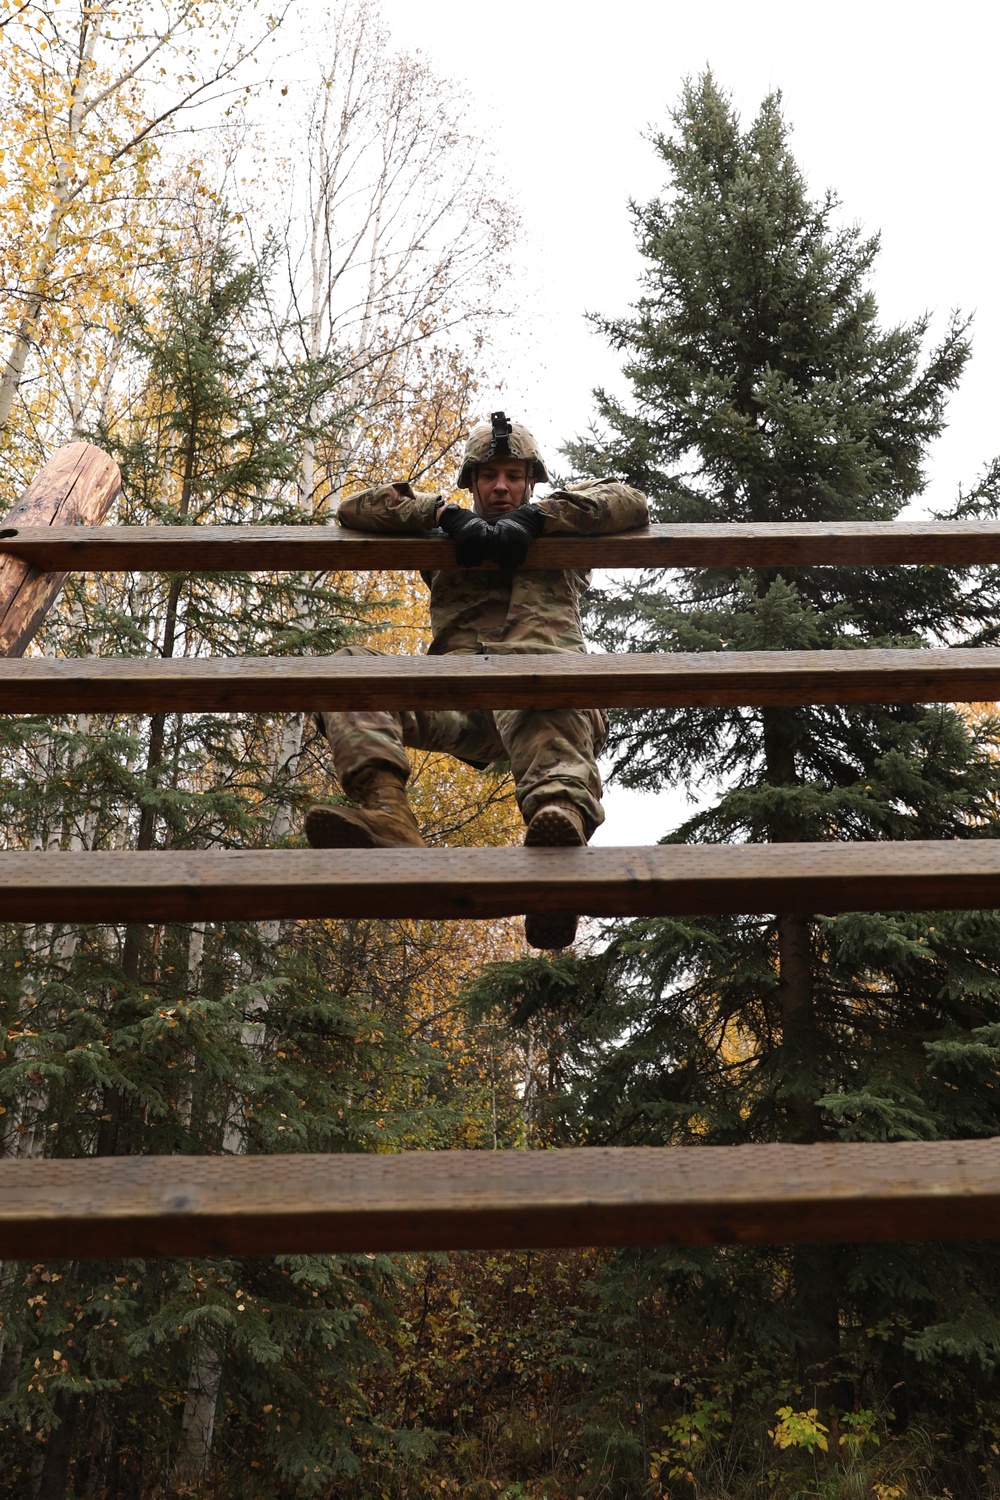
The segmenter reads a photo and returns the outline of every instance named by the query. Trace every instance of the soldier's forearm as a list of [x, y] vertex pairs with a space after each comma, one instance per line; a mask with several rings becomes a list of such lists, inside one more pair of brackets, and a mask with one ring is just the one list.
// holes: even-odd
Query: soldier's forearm
[[535, 504], [546, 515], [545, 534], [590, 534], [611, 533], [634, 529], [648, 524], [649, 515], [646, 497], [638, 490], [616, 481], [590, 480], [555, 492]]
[[407, 482], [400, 481], [372, 487], [348, 497], [342, 501], [338, 511], [338, 521], [343, 526], [367, 532], [417, 532], [433, 528], [437, 523], [437, 517], [442, 498], [439, 493], [415, 492]]

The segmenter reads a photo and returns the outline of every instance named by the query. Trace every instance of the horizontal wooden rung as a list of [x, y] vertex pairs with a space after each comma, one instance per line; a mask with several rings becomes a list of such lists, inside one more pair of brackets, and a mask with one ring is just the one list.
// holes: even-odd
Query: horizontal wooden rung
[[380, 1155], [282, 1155], [274, 1157], [142, 1157], [0, 1161], [0, 1255], [5, 1259], [256, 1255], [615, 1245], [685, 1245], [1000, 1238], [1000, 1142], [993, 1139], [959, 1142], [660, 1148], [577, 1148], [532, 1152], [441, 1151]]
[[[531, 544], [527, 568], [759, 567], [763, 566], [939, 564], [970, 565], [1000, 562], [1000, 521], [962, 522], [777, 523], [757, 524], [658, 524], [626, 533], [586, 536], [549, 535]], [[318, 571], [454, 568], [454, 543], [438, 535], [371, 535], [332, 525], [283, 526], [9, 527], [0, 532], [0, 552], [26, 559], [41, 569], [97, 571]]]
[[736, 652], [605, 655], [596, 654], [213, 658], [162, 659], [56, 658], [0, 659], [0, 711], [7, 713], [130, 712], [283, 712], [323, 709], [613, 708], [897, 702], [978, 701], [1000, 699], [1000, 648], [978, 649]]
[[792, 912], [827, 913], [856, 910], [922, 910], [1000, 907], [1000, 839], [937, 842], [608, 847], [580, 849], [466, 848], [394, 849], [366, 851], [260, 850], [142, 853], [0, 852], [0, 920], [101, 922], [367, 918], [485, 919], [537, 911], [569, 911], [600, 917]]

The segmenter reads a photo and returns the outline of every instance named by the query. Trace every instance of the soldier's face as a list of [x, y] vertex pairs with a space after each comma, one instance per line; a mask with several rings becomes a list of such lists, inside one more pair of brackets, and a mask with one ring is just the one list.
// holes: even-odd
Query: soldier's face
[[527, 462], [519, 459], [504, 459], [485, 462], [478, 467], [476, 478], [477, 509], [486, 517], [496, 517], [516, 509], [530, 499], [533, 488], [527, 477]]

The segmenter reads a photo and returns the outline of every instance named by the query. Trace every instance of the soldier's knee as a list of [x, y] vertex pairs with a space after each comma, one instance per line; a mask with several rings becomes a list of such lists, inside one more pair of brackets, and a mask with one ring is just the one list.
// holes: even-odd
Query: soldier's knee
[[588, 715], [590, 719], [592, 731], [593, 754], [598, 757], [603, 750], [607, 740], [609, 724], [608, 716], [603, 710], [589, 710]]

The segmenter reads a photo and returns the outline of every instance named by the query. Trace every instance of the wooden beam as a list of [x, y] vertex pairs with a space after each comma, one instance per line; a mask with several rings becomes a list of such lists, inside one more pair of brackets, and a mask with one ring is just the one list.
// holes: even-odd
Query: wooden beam
[[661, 1148], [576, 1148], [531, 1152], [447, 1151], [378, 1155], [282, 1155], [271, 1157], [147, 1157], [0, 1161], [0, 1254], [5, 1259], [257, 1255], [612, 1245], [706, 1245], [984, 1238], [1000, 1238], [1000, 1142], [994, 1139], [958, 1142]]
[[1000, 698], [1000, 648], [977, 649], [742, 652], [641, 655], [486, 655], [256, 658], [33, 658], [0, 662], [0, 713], [153, 712], [286, 712], [321, 709], [404, 709], [537, 707], [620, 708], [684, 706], [988, 701]]
[[[975, 565], [1000, 562], [1000, 521], [910, 523], [662, 524], [614, 535], [545, 537], [533, 543], [528, 555], [528, 568], [754, 567], [831, 565], [880, 566], [903, 564]], [[44, 569], [96, 571], [332, 571], [454, 568], [453, 543], [439, 535], [370, 535], [336, 526], [41, 527], [27, 523], [7, 526], [0, 538], [0, 550]]]
[[[89, 534], [100, 534], [100, 523], [121, 491], [120, 472], [111, 458], [91, 445], [79, 442], [60, 448], [38, 474], [18, 502], [0, 522], [0, 539], [17, 537], [24, 530], [44, 540], [55, 532], [71, 537], [76, 529], [86, 528]], [[37, 563], [25, 555], [5, 553], [0, 540], [0, 656], [18, 657], [37, 630], [64, 583], [66, 572], [46, 558]]]
[[926, 910], [1000, 907], [1000, 838], [936, 842], [608, 847], [582, 849], [444, 848], [361, 851], [260, 850], [125, 853], [0, 852], [0, 920], [101, 922], [372, 918], [483, 919], [535, 911], [566, 911], [601, 917], [791, 912], [824, 913], [858, 910]]

